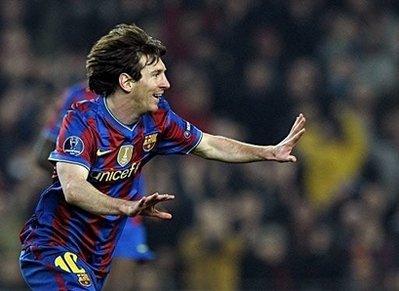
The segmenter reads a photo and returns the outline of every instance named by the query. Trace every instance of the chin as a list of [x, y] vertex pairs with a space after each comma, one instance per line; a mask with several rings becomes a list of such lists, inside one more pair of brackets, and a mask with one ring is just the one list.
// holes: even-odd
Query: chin
[[152, 105], [149, 109], [150, 112], [155, 112], [159, 109], [158, 105]]

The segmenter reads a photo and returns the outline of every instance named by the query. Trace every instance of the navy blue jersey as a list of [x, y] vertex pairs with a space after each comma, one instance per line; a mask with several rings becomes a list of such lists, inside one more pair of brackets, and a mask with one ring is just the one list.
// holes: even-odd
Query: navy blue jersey
[[[138, 192], [140, 172], [145, 163], [156, 155], [179, 154], [187, 154], [197, 146], [201, 139], [203, 133], [194, 126], [177, 115], [171, 110], [166, 100], [162, 97], [158, 105], [159, 109], [155, 112], [142, 115], [137, 122], [131, 127], [122, 124], [115, 118], [107, 107], [104, 96], [92, 100], [75, 103], [64, 118], [58, 138], [56, 148], [50, 155], [50, 160], [54, 162], [64, 162], [78, 164], [89, 170], [88, 180], [96, 189], [112, 197], [129, 200], [139, 199], [142, 194]], [[92, 214], [78, 207], [66, 203], [59, 181], [55, 175], [55, 182], [43, 192], [34, 214], [24, 227], [20, 237], [24, 248], [28, 248], [34, 252], [40, 252], [40, 248], [44, 246], [62, 246], [81, 256], [90, 266], [99, 278], [105, 276], [108, 272], [116, 242], [126, 220], [126, 216], [110, 215], [98, 215]]]

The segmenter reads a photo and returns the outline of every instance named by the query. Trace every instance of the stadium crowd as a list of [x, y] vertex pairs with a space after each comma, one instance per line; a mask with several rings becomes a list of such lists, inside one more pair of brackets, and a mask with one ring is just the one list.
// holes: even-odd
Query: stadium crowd
[[318, 0], [287, 1], [277, 0], [172, 0], [96, 1], [6, 0], [0, 2], [0, 159], [2, 163], [0, 170], [0, 252], [1, 258], [0, 289], [23, 289], [24, 284], [18, 270], [19, 232], [49, 177], [36, 164], [33, 157], [35, 142], [42, 126], [63, 89], [84, 77], [85, 58], [94, 40], [118, 23], [136, 23], [165, 42], [168, 50], [165, 60], [171, 85], [166, 97], [179, 114], [203, 130], [259, 144], [273, 144], [285, 136], [295, 115], [302, 111], [307, 118], [307, 131], [296, 152], [299, 160], [296, 164], [263, 163], [231, 165], [201, 160], [197, 158], [161, 157], [144, 168], [149, 190], [176, 194], [176, 200], [166, 205], [175, 217], [169, 223], [147, 220], [150, 245], [157, 254], [157, 261], [144, 267], [136, 290], [399, 290], [399, 107], [399, 5], [397, 1], [347, 0], [336, 1]]

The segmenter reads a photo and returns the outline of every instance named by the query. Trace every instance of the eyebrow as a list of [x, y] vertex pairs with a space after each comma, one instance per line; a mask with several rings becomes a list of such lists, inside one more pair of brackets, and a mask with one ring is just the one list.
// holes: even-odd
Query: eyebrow
[[161, 73], [166, 71], [166, 69], [157, 69], [152, 71], [151, 70], [151, 74], [156, 73]]

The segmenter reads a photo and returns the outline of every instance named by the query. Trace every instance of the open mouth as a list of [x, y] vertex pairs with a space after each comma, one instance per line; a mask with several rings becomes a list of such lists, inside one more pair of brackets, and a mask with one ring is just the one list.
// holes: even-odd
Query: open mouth
[[153, 94], [153, 97], [159, 100], [162, 95], [162, 93], [157, 93]]

